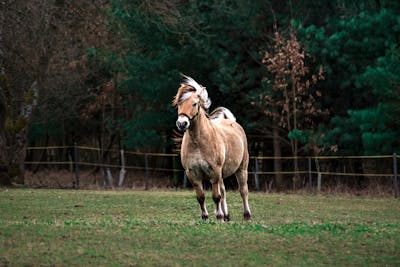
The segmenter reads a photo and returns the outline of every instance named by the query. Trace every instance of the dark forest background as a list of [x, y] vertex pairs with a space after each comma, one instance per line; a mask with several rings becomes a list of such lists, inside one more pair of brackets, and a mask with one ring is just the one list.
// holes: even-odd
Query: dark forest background
[[[24, 163], [27, 146], [72, 145], [76, 143], [102, 148], [122, 148], [147, 152], [172, 152], [176, 113], [170, 103], [181, 81], [180, 72], [190, 76], [207, 88], [213, 102], [212, 107], [225, 106], [233, 112], [248, 134], [251, 155], [297, 156], [306, 155], [379, 155], [399, 152], [400, 110], [400, 1], [352, 1], [344, 0], [322, 1], [313, 0], [293, 1], [242, 0], [220, 1], [163, 0], [159, 1], [90, 0], [6, 0], [0, 2], [0, 178], [2, 184], [24, 181]], [[279, 171], [282, 167], [277, 159], [272, 168]], [[298, 168], [295, 161], [292, 168]]]

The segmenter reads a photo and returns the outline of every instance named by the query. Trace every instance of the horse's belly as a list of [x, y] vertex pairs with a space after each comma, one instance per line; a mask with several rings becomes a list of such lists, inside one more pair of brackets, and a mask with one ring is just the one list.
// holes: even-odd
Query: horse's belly
[[237, 171], [240, 166], [242, 158], [236, 158], [232, 159], [228, 158], [225, 161], [225, 162], [222, 169], [222, 173], [223, 179], [232, 175]]
[[223, 178], [225, 178], [234, 174], [240, 167], [243, 162], [245, 154], [245, 147], [242, 140], [236, 137], [236, 136], [232, 136], [229, 143], [228, 141], [226, 144], [226, 148], [223, 166], [222, 171]]

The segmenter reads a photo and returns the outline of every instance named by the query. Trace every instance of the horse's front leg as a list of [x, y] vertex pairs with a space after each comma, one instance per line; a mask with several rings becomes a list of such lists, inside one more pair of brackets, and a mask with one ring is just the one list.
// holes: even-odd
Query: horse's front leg
[[224, 221], [224, 213], [222, 209], [221, 192], [222, 177], [219, 174], [218, 177], [214, 180], [210, 181], [212, 182], [212, 197], [214, 202], [216, 206], [216, 217], [217, 221], [221, 222]]
[[201, 216], [203, 221], [207, 221], [209, 217], [208, 212], [206, 208], [205, 201], [205, 196], [203, 188], [202, 181], [192, 181], [192, 184], [195, 190], [198, 202], [200, 206], [201, 212]]

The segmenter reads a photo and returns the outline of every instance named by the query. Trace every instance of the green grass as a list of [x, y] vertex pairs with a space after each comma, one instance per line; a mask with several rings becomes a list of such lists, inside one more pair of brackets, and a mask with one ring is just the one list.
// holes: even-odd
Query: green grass
[[[228, 223], [216, 223], [213, 217], [207, 224], [200, 221], [200, 212], [193, 192], [187, 191], [80, 191], [13, 189], [1, 189], [0, 194], [0, 266], [88, 266], [237, 266], [319, 266], [323, 265], [336, 266], [400, 266], [400, 201], [392, 198], [382, 198], [339, 196], [318, 196], [252, 193], [250, 199], [254, 222], [248, 223], [242, 222], [242, 205], [238, 192], [228, 192], [228, 203], [232, 220]], [[214, 209], [209, 192], [206, 193], [209, 212]]]

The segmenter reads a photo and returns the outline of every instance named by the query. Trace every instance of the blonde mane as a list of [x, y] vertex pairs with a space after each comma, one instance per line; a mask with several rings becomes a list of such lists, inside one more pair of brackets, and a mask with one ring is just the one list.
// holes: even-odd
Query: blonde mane
[[189, 98], [190, 98], [193, 93], [196, 93], [199, 97], [200, 98], [202, 107], [207, 110], [210, 106], [211, 105], [211, 101], [209, 97], [208, 98], [208, 93], [205, 87], [202, 86], [193, 79], [190, 77], [183, 74], [180, 75], [184, 78], [184, 79], [180, 86], [176, 95], [173, 100], [172, 104], [173, 106], [177, 106], [178, 104], [183, 102]]

